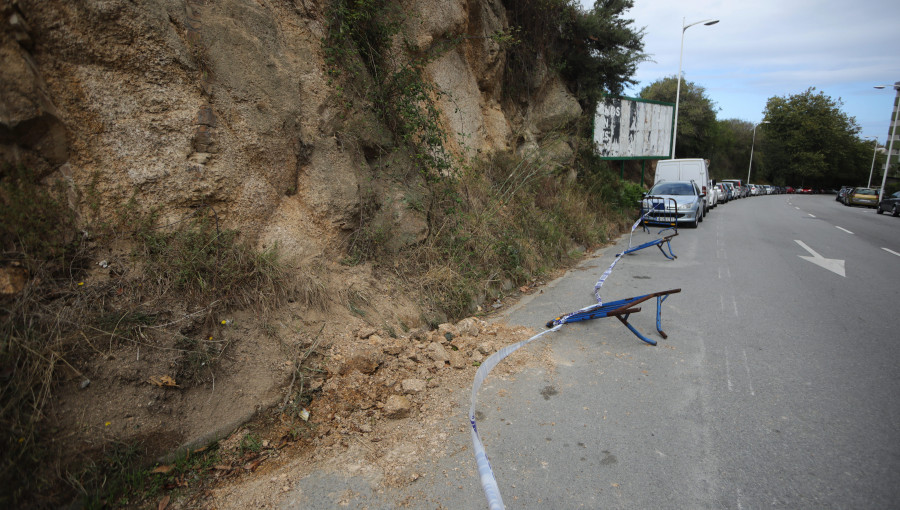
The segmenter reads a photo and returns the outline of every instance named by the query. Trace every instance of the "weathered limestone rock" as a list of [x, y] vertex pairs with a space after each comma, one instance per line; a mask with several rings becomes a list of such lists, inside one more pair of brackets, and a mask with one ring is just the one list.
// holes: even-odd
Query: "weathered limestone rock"
[[364, 374], [373, 374], [378, 368], [382, 361], [382, 353], [378, 348], [367, 345], [356, 345], [353, 348], [344, 365], [342, 372], [347, 373], [356, 370]]
[[401, 387], [404, 394], [417, 394], [426, 391], [426, 381], [419, 379], [406, 379], [401, 382]]
[[447, 351], [444, 346], [437, 342], [432, 342], [428, 347], [426, 352], [428, 357], [437, 362], [443, 363], [449, 361], [449, 355]]
[[390, 395], [384, 405], [383, 410], [384, 416], [390, 419], [398, 419], [407, 417], [410, 414], [412, 407], [410, 400], [406, 397], [401, 395]]

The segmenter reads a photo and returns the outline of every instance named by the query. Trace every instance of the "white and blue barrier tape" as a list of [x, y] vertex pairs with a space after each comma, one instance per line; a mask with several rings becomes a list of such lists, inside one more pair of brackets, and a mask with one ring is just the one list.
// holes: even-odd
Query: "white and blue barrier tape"
[[[591, 305], [557, 319], [558, 324], [552, 328], [535, 335], [528, 339], [502, 348], [490, 356], [479, 366], [474, 378], [468, 416], [471, 428], [474, 454], [482, 487], [490, 510], [501, 510], [505, 508], [497, 483], [478, 432], [475, 416], [475, 412], [477, 401], [477, 394], [484, 381], [495, 366], [515, 351], [549, 333], [558, 331], [566, 322], [566, 318], [589, 309], [598, 305]], [[627, 251], [616, 254], [615, 259], [594, 286], [594, 295], [601, 306], [602, 300], [599, 294], [600, 288], [611, 273], [616, 264]], [[631, 229], [632, 235], [646, 215], [643, 215], [635, 222]], [[631, 235], [628, 240], [631, 248]]]
[[558, 331], [562, 326], [561, 324], [553, 328], [542, 332], [526, 340], [502, 348], [487, 358], [480, 366], [476, 372], [473, 384], [469, 413], [469, 419], [472, 431], [473, 448], [481, 482], [490, 510], [501, 510], [505, 508], [498, 486], [478, 433], [475, 416], [475, 412], [478, 391], [490, 372], [497, 364], [516, 350], [548, 333]]

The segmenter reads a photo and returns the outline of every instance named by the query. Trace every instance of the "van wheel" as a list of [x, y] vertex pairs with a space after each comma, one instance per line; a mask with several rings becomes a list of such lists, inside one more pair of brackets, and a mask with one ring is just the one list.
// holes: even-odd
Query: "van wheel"
[[895, 217], [900, 216], [900, 210], [896, 204], [894, 204], [891, 212], [892, 216]]

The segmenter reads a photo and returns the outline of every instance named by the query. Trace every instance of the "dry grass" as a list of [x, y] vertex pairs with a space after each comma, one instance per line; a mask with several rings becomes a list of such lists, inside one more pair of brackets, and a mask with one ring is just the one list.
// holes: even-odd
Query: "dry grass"
[[[276, 248], [260, 253], [242, 241], [237, 231], [220, 228], [212, 209], [198, 210], [176, 225], [156, 226], [153, 214], [140, 214], [128, 206], [119, 211], [117, 222], [96, 228], [83, 227], [94, 236], [83, 234], [62, 198], [60, 188], [37, 183], [26, 170], [4, 167], [0, 177], [0, 224], [3, 255], [0, 268], [21, 267], [29, 273], [24, 288], [10, 295], [0, 296], [0, 383], [0, 486], [13, 489], [0, 491], [0, 506], [13, 507], [59, 501], [64, 466], [65, 446], [56, 442], [45, 414], [61, 371], [79, 376], [76, 360], [88, 362], [94, 356], [104, 356], [122, 342], [137, 342], [152, 348], [159, 337], [176, 338], [178, 376], [186, 383], [204, 377], [228, 348], [228, 343], [199, 341], [209, 335], [180, 335], [185, 330], [209, 328], [223, 312], [248, 308], [263, 314], [289, 299], [299, 298], [307, 306], [325, 307], [324, 287], [310, 274], [300, 270], [297, 278], [279, 259]], [[128, 244], [134, 248], [100, 273], [93, 253], [113, 242]], [[79, 488], [78, 479], [64, 482]], [[86, 473], [76, 467], [70, 473]]]

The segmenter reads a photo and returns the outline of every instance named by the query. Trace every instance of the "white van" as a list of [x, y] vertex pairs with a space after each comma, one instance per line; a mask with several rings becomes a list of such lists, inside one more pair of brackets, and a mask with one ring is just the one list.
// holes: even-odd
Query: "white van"
[[707, 161], [699, 158], [691, 159], [677, 159], [661, 160], [657, 162], [654, 181], [654, 185], [662, 181], [695, 181], [700, 188], [705, 202], [704, 214], [716, 205], [711, 201], [715, 200], [713, 193], [710, 193], [710, 187], [716, 183], [710, 180]]

